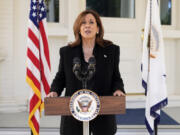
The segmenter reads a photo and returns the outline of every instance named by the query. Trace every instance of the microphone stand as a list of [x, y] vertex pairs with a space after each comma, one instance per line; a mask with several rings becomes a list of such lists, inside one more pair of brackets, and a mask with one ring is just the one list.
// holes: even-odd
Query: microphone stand
[[[82, 75], [83, 73], [83, 77], [79, 77], [79, 78], [82, 83], [82, 87], [83, 89], [87, 89], [87, 85], [88, 77], [87, 72], [81, 72]], [[83, 121], [83, 135], [89, 135], [89, 121]]]
[[[83, 121], [83, 135], [89, 135], [89, 121]], [[87, 89], [87, 85], [88, 77], [83, 77], [81, 81], [82, 81], [82, 87], [83, 89]]]
[[83, 89], [87, 89], [87, 80], [88, 82], [87, 72], [82, 72], [82, 73], [84, 77], [81, 78], [82, 86]]
[[[92, 68], [88, 68], [88, 72], [83, 72], [79, 73], [80, 71], [81, 70], [77, 70], [75, 74], [75, 75], [79, 81], [80, 80], [82, 83], [82, 87], [83, 89], [87, 89], [87, 81], [91, 79], [92, 78], [95, 71], [95, 60], [96, 59], [91, 59], [91, 63], [92, 65], [92, 60], [93, 60], [93, 64], [94, 64], [93, 68], [91, 67]], [[83, 121], [83, 135], [89, 135], [90, 131], [89, 133], [89, 121]]]

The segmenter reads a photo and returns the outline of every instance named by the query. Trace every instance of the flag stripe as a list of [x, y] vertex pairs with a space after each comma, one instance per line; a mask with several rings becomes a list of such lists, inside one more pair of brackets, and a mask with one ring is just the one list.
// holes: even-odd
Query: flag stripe
[[[35, 104], [34, 108], [32, 108], [32, 109], [29, 113], [29, 120], [31, 120], [31, 118], [35, 115], [36, 111], [39, 111], [39, 107], [41, 106], [41, 101], [39, 99], [37, 103], [36, 101], [36, 106]], [[30, 103], [35, 101], [30, 100]]]
[[[42, 66], [41, 67], [41, 73], [42, 77], [41, 75], [42, 82], [44, 89], [45, 93], [47, 94], [48, 93], [50, 88], [49, 89], [50, 83], [50, 77], [47, 77], [51, 75], [49, 74], [50, 72], [50, 68], [47, 62], [46, 56], [47, 57], [44, 50], [48, 50], [46, 49], [48, 48], [44, 49], [45, 47], [46, 46], [41, 46], [41, 60], [40, 61]], [[40, 41], [42, 44], [43, 41], [43, 37], [40, 37]]]
[[36, 120], [39, 124], [40, 120], [40, 116], [39, 118], [40, 114], [40, 108], [42, 104], [42, 102], [40, 102], [40, 106], [39, 107], [36, 111], [34, 115], [36, 119]]
[[[43, 64], [42, 68], [44, 69], [41, 70], [44, 75], [44, 76], [46, 79], [48, 84], [50, 85], [51, 81], [50, 78], [51, 74], [50, 76], [50, 71], [47, 61], [46, 62], [44, 51], [41, 51], [41, 66]], [[41, 46], [41, 50], [43, 50], [43, 46]], [[42, 41], [41, 39], [40, 41]]]
[[27, 62], [26, 63], [29, 71], [30, 70], [32, 73], [40, 83], [40, 70], [34, 66], [34, 65], [30, 59], [28, 58], [27, 57]]
[[36, 57], [32, 51], [28, 48], [27, 56], [28, 56], [31, 61], [38, 70], [40, 70], [40, 64], [38, 58], [36, 58]]
[[44, 52], [46, 60], [48, 64], [50, 70], [50, 65], [49, 52], [48, 44], [47, 39], [45, 32], [44, 27], [42, 22], [41, 21], [39, 25], [40, 27], [40, 32], [42, 37], [44, 48]]
[[39, 46], [39, 40], [31, 30], [30, 28], [28, 31], [28, 35], [29, 37], [37, 48], [40, 49]]
[[35, 107], [39, 100], [39, 98], [37, 97], [38, 96], [34, 94], [30, 101], [30, 112], [32, 112], [32, 111]]
[[29, 21], [29, 29], [31, 29], [36, 37], [39, 37], [39, 30], [30, 19]]
[[[40, 89], [40, 83], [39, 82], [29, 69], [27, 69], [27, 76], [32, 79], [29, 79], [32, 81], [35, 86], [35, 88], [36, 86], [39, 92]], [[37, 91], [36, 89], [35, 91]], [[40, 95], [39, 96], [40, 98]]]
[[35, 130], [38, 132], [39, 132], [39, 125], [35, 117], [35, 115], [34, 117], [33, 115], [31, 119], [34, 125]]
[[45, 93], [48, 94], [50, 88], [45, 76], [44, 67], [43, 65], [45, 64], [42, 64], [42, 60], [40, 61], [42, 66], [41, 67], [41, 77], [44, 89]]
[[34, 44], [32, 41], [33, 40], [28, 39], [28, 47], [38, 59], [39, 57], [40, 53], [39, 55], [39, 50]]
[[[35, 115], [37, 111], [38, 113], [39, 109], [38, 109], [41, 104], [41, 103], [42, 102], [38, 101], [31, 112], [30, 111], [29, 118], [29, 125], [32, 130], [33, 134], [35, 135], [39, 135], [39, 126], [36, 125], [36, 123], [33, 123], [32, 118], [34, 116], [37, 118], [35, 119], [39, 118]], [[33, 102], [31, 99], [30, 102]]]
[[[43, 70], [45, 74], [46, 79], [49, 85], [50, 85], [51, 82], [50, 77], [51, 76], [50, 73], [50, 69], [47, 62], [44, 52], [44, 46], [41, 46], [41, 60], [43, 64], [44, 68], [43, 69], [45, 70]], [[41, 36], [40, 39], [40, 43], [43, 43], [43, 40]]]

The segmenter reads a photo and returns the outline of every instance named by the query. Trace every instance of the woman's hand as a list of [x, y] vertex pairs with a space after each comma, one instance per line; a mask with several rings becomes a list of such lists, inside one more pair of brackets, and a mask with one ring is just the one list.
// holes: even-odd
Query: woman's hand
[[125, 96], [125, 94], [120, 90], [116, 90], [113, 94], [113, 96]]
[[58, 97], [58, 96], [57, 92], [51, 92], [46, 96], [49, 97]]

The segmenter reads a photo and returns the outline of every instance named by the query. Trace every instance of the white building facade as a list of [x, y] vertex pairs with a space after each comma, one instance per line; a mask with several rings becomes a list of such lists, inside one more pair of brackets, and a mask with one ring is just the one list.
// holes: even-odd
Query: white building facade
[[[27, 110], [30, 89], [26, 82], [26, 63], [27, 35], [30, 0], [0, 0], [0, 112], [14, 112]], [[120, 46], [120, 71], [125, 84], [125, 89], [127, 93], [127, 107], [144, 107], [145, 96], [143, 96], [144, 90], [141, 85], [141, 71], [142, 39], [142, 30], [144, 27], [146, 7], [147, 5], [147, 0], [135, 0], [134, 3], [134, 17], [130, 18], [114, 17], [102, 17], [102, 19], [105, 31], [105, 38], [111, 40], [116, 44]], [[171, 24], [162, 26], [165, 45], [165, 53], [167, 76], [167, 86], [169, 101], [169, 106], [180, 106], [180, 31], [180, 8], [180, 0], [172, 0], [171, 19]], [[80, 12], [86, 9], [86, 0], [59, 0], [60, 12], [59, 10], [60, 21], [56, 23], [49, 22], [47, 25], [50, 54], [52, 71], [52, 80], [57, 72], [59, 61], [59, 48], [68, 44], [69, 42], [74, 40], [73, 30], [72, 28], [75, 19]], [[130, 11], [131, 16], [133, 11]]]

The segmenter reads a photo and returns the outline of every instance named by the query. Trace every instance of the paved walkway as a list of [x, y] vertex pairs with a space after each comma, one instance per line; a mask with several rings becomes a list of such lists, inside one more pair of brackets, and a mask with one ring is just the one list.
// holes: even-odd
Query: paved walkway
[[[21, 112], [17, 113], [0, 113], [0, 127], [28, 127], [28, 113], [26, 112]], [[60, 116], [45, 116], [43, 115], [41, 119], [41, 124], [40, 122], [41, 127], [50, 128], [59, 128], [60, 122]], [[168, 108], [168, 107], [164, 109], [164, 111], [179, 123], [180, 123], [180, 114], [179, 116], [180, 111], [180, 107], [177, 108], [173, 107]]]

